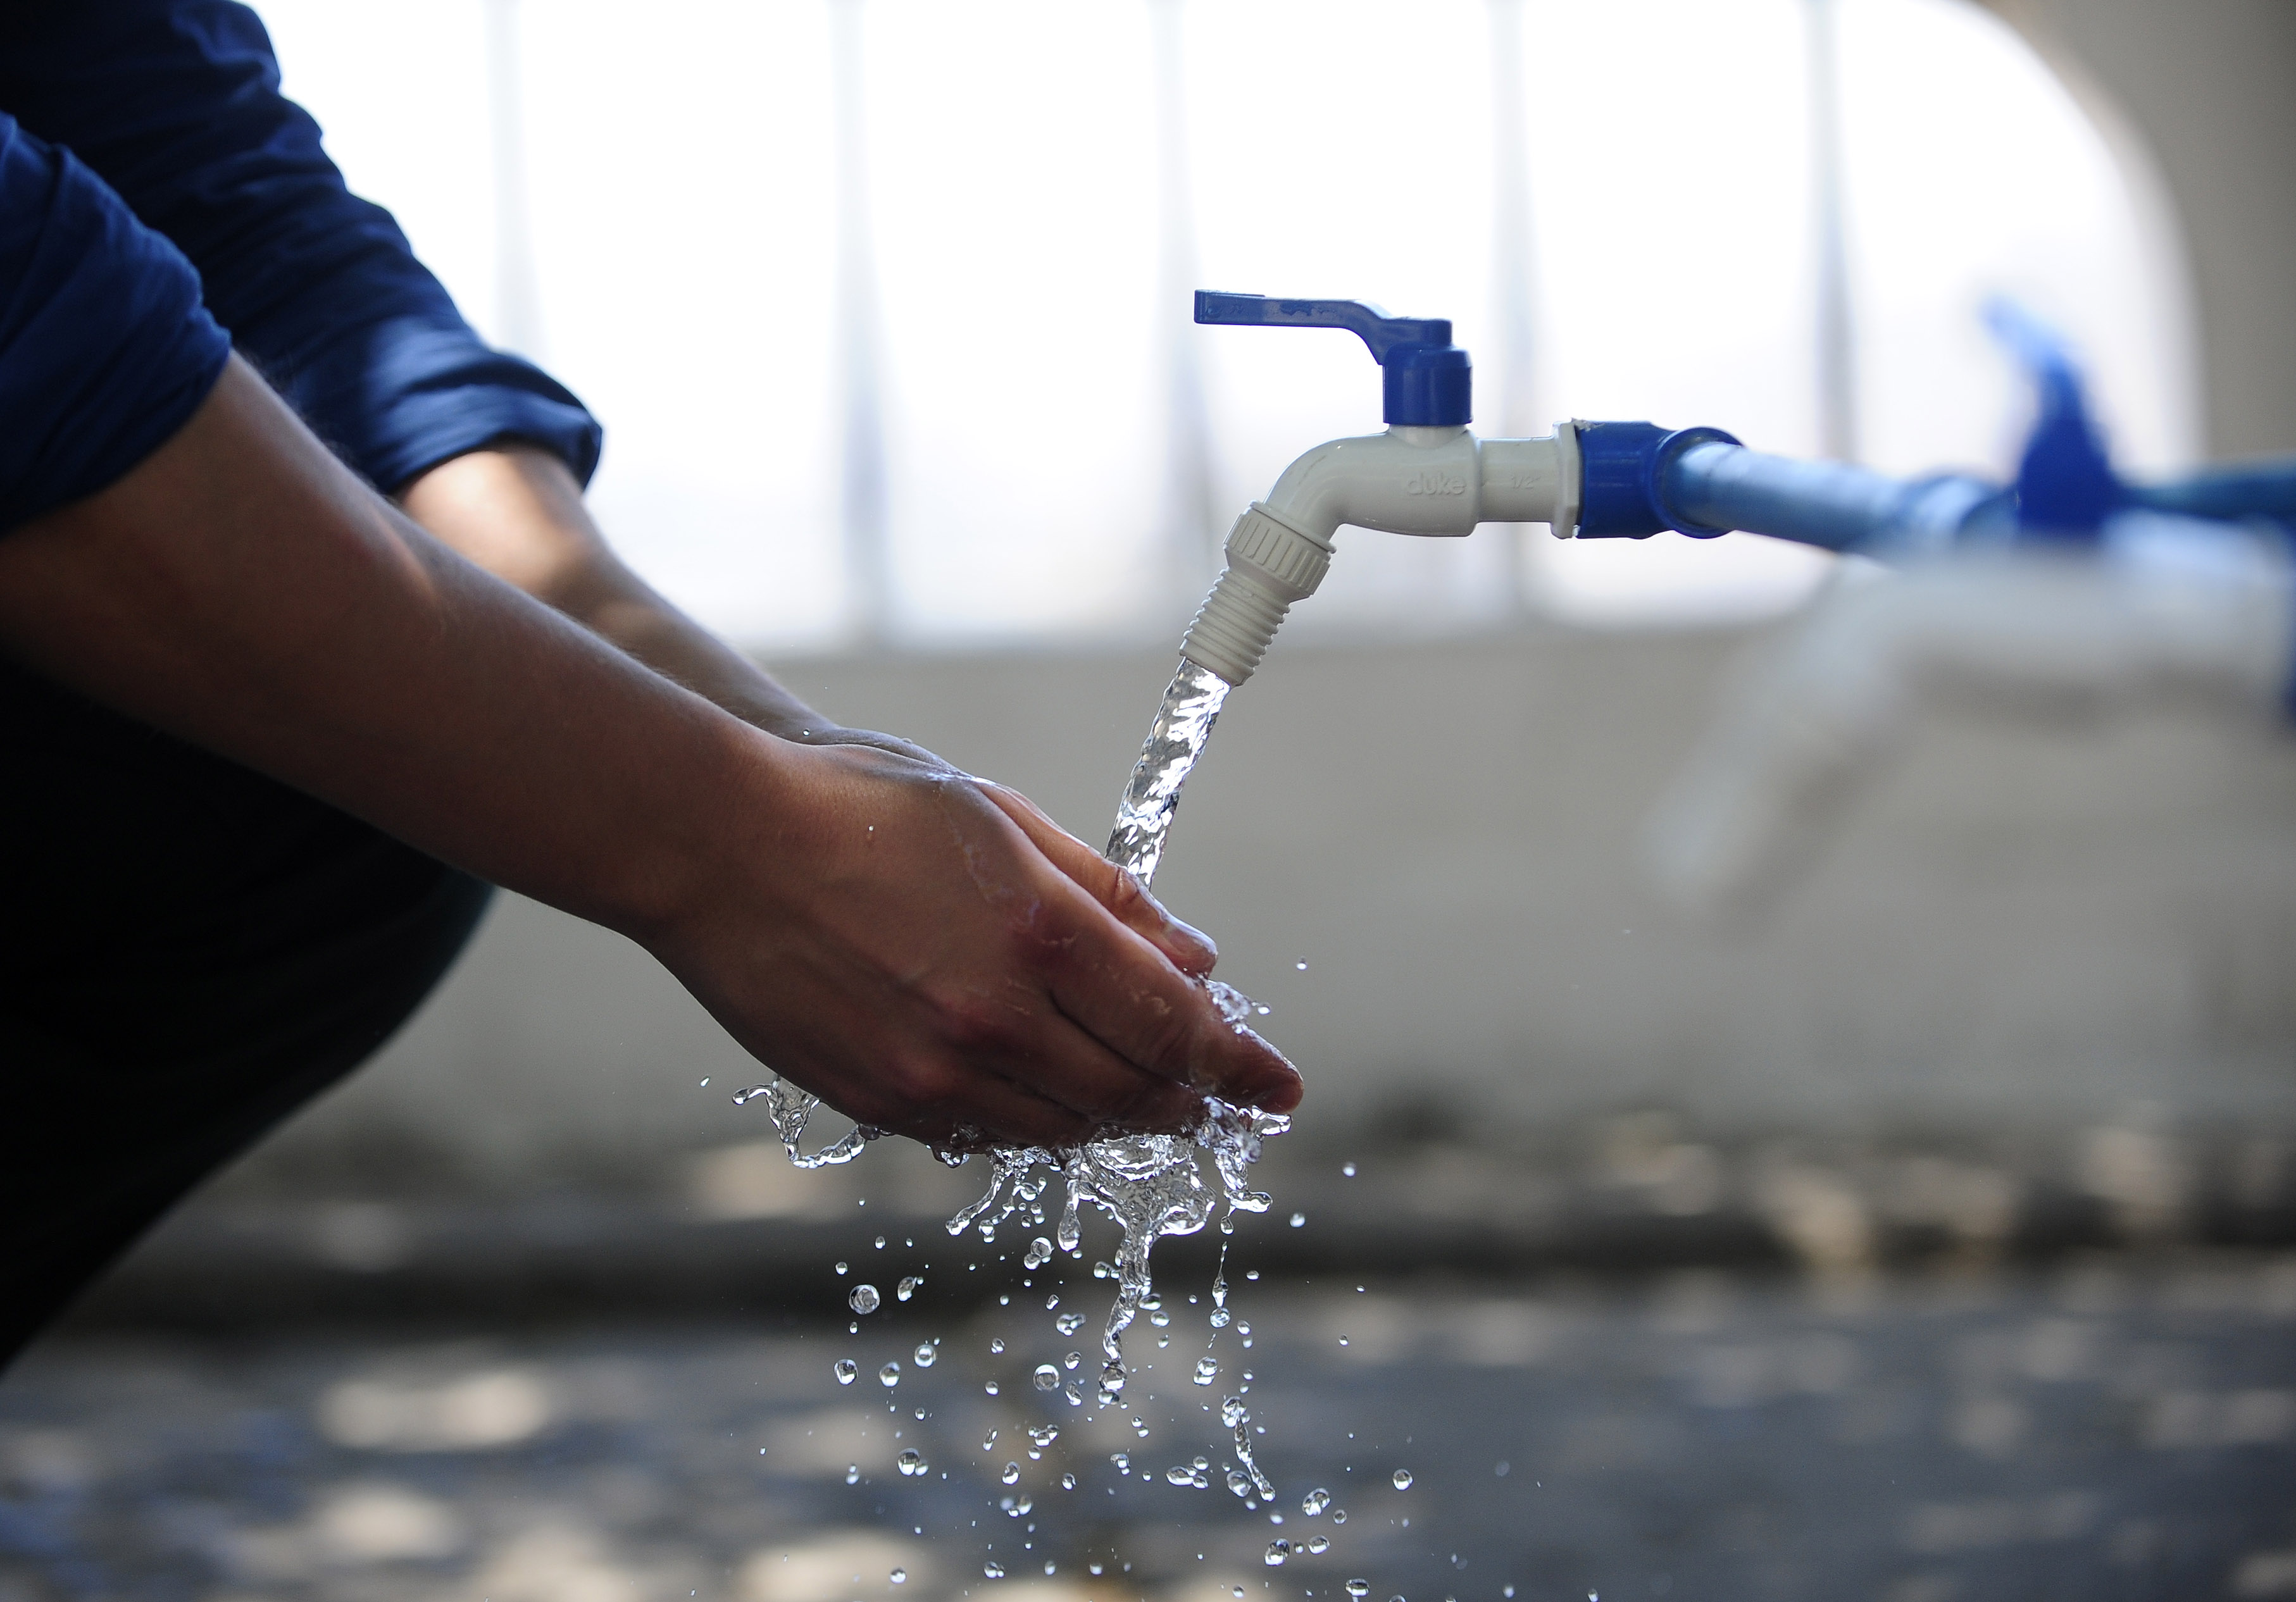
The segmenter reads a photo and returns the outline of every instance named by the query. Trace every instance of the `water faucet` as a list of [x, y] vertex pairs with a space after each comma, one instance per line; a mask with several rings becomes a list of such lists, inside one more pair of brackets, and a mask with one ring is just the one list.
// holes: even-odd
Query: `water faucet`
[[1645, 422], [1563, 422], [1549, 436], [1521, 439], [1478, 438], [1472, 432], [1472, 362], [1454, 343], [1448, 320], [1393, 317], [1371, 303], [1198, 291], [1193, 320], [1203, 324], [1342, 329], [1360, 336], [1382, 371], [1384, 434], [1327, 441], [1303, 454], [1239, 518], [1226, 543], [1226, 566], [1183, 638], [1181, 655], [1235, 687], [1254, 673], [1291, 607], [1316, 591], [1330, 567], [1335, 532], [1342, 524], [1416, 536], [1464, 537], [1483, 522], [1546, 524], [1558, 537], [1644, 537], [1668, 528], [1705, 538], [1727, 531], [1687, 519], [1671, 508], [1658, 486], [1673, 464], [1699, 445], [1739, 445], [1732, 436], [1715, 429], [1666, 430]]

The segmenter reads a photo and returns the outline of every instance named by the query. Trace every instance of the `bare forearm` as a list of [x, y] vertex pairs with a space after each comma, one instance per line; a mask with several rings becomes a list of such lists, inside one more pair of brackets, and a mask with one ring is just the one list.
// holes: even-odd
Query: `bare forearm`
[[555, 456], [531, 445], [509, 442], [442, 462], [406, 486], [398, 496], [408, 515], [459, 553], [576, 621], [649, 666], [746, 721], [785, 738], [800, 739], [832, 726], [750, 659], [685, 616], [620, 561], [591, 519], [572, 475]]
[[112, 705], [313, 792], [473, 871], [618, 927], [639, 926], [676, 896], [683, 847], [675, 832], [693, 807], [665, 807], [665, 790], [721, 793], [747, 731], [443, 549], [336, 464], [253, 375], [235, 365], [185, 430], [111, 490], [0, 539], [0, 636], [17, 656]]

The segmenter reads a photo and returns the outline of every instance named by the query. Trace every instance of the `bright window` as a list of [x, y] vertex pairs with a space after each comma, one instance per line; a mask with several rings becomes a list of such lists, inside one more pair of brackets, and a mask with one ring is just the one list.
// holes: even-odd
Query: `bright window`
[[[1450, 316], [1477, 361], [1478, 429], [1577, 415], [1716, 424], [1761, 447], [1806, 454], [1819, 444], [1808, 0], [267, 0], [289, 91], [316, 112], [355, 188], [388, 206], [488, 336], [529, 348], [599, 411], [609, 433], [594, 501], [624, 552], [675, 598], [738, 639], [782, 649], [836, 645], [870, 615], [887, 638], [917, 643], [1176, 635], [1230, 519], [1301, 449], [1379, 425], [1377, 370], [1347, 335], [1188, 327], [1187, 287], [1364, 297], [1406, 314]], [[1964, 0], [1833, 0], [1858, 455], [1886, 470], [2006, 466], [2024, 399], [1977, 323], [1987, 293], [2012, 291], [2075, 336], [2123, 457], [2155, 468], [2186, 459], [2194, 437], [2182, 294], [2098, 133], [2020, 40]], [[1346, 532], [1332, 578], [1293, 627], [1423, 630], [1486, 626], [1529, 611], [1597, 623], [1706, 619], [1775, 611], [1807, 593], [1825, 559], [1756, 538], [1568, 544], [1487, 531], [1464, 543]], [[884, 584], [864, 595], [849, 559], [845, 485], [857, 470], [882, 487]], [[1200, 373], [1201, 470], [1190, 460], [1175, 364]], [[1521, 140], [1523, 209], [1501, 198], [1500, 138]], [[852, 451], [857, 372], [880, 453]], [[1505, 116], [1509, 27], [1521, 42], [1513, 133]]]

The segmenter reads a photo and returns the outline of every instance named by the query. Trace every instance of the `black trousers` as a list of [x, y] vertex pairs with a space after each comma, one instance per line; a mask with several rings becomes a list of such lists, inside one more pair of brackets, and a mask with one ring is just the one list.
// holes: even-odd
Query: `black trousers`
[[451, 965], [483, 912], [489, 888], [324, 804], [111, 712], [0, 658], [0, 1365], [8, 1361], [178, 1198], [372, 1053], [410, 1014]]

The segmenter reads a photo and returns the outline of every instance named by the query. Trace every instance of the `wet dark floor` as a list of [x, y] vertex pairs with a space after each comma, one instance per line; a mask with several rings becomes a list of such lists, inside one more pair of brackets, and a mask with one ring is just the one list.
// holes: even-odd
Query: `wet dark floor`
[[[791, 1292], [812, 1316], [777, 1326], [623, 1325], [469, 1336], [301, 1335], [238, 1340], [93, 1334], [45, 1345], [0, 1385], [0, 1598], [431, 1598], [596, 1602], [693, 1597], [757, 1602], [907, 1602], [964, 1597], [1026, 1602], [1226, 1602], [1342, 1597], [1359, 1578], [1373, 1602], [1656, 1597], [1953, 1602], [1981, 1598], [2296, 1596], [2296, 1259], [2243, 1255], [2094, 1261], [2038, 1273], [1942, 1273], [1824, 1282], [1692, 1274], [1633, 1282], [1234, 1284], [1238, 1321], [1209, 1345], [1219, 1372], [1191, 1383], [1211, 1335], [1202, 1286], [1166, 1286], [1165, 1328], [1139, 1327], [1130, 1349], [1149, 1361], [1117, 1408], [1068, 1404], [1109, 1290], [1072, 1264], [996, 1307], [964, 1304], [933, 1274], [907, 1303], [891, 1287], [923, 1264], [898, 1248]], [[1278, 1499], [1231, 1494], [1220, 1400], [1242, 1395]], [[865, 1276], [886, 1293], [857, 1335], [823, 1319]], [[1301, 1499], [1321, 1486], [1332, 1508], [1308, 1517]], [[1054, 1320], [1079, 1311], [1095, 1321], [1070, 1336]], [[832, 1364], [849, 1354], [859, 1377], [840, 1386]]]

